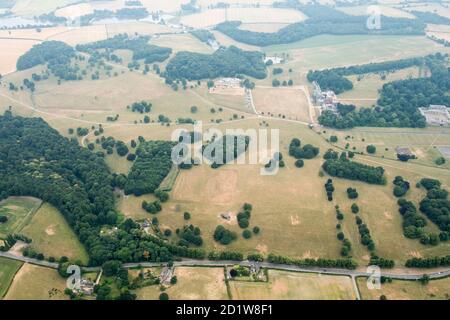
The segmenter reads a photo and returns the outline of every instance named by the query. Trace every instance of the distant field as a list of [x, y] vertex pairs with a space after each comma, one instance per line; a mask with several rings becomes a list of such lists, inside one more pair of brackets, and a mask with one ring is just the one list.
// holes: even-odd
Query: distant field
[[[228, 300], [226, 286], [224, 280], [224, 272], [223, 268], [181, 267], [177, 267], [174, 274], [177, 278], [177, 283], [165, 290], [171, 300]], [[138, 290], [136, 293], [139, 300], [158, 300], [161, 292], [158, 286], [150, 286]]]
[[29, 264], [24, 264], [16, 274], [10, 288], [4, 298], [6, 300], [66, 300], [69, 298], [64, 294], [64, 290], [66, 287], [66, 281], [60, 276], [56, 270]]
[[214, 30], [212, 32], [220, 45], [228, 47], [229, 46], [233, 45], [243, 50], [252, 51], [260, 51], [260, 47], [250, 45], [235, 41], [235, 40], [220, 32]]
[[16, 64], [19, 57], [30, 49], [34, 45], [40, 42], [32, 40], [16, 39], [0, 39], [0, 62], [1, 60], [0, 69], [0, 74], [4, 75], [8, 73], [16, 71]]
[[427, 27], [427, 35], [436, 37], [438, 39], [442, 39], [450, 42], [450, 26], [446, 25], [437, 25], [429, 24]]
[[155, 38], [151, 41], [152, 44], [164, 47], [171, 47], [175, 52], [182, 51], [187, 51], [203, 53], [211, 53], [214, 51], [211, 47], [189, 34], [180, 34], [178, 35], [162, 35]]
[[424, 285], [417, 281], [411, 281], [393, 280], [392, 283], [388, 283], [382, 284], [380, 289], [368, 290], [366, 283], [366, 278], [358, 278], [357, 281], [362, 300], [379, 300], [381, 295], [385, 295], [388, 300], [448, 300], [450, 297], [450, 278], [435, 280], [430, 281], [428, 284]]
[[341, 36], [325, 35], [321, 35], [290, 44], [284, 45], [270, 46], [263, 49], [267, 55], [277, 54], [281, 57], [283, 53], [288, 54], [287, 61], [284, 68], [293, 68], [296, 72], [304, 73], [311, 69], [315, 70], [325, 68], [363, 64], [374, 62], [379, 62], [417, 56], [421, 56], [436, 52], [450, 52], [450, 49], [434, 42], [424, 37], [416, 36], [378, 36], [356, 35]]
[[88, 256], [86, 251], [64, 218], [59, 211], [48, 203], [44, 203], [24, 229], [21, 232], [33, 240], [31, 247], [42, 253], [46, 256], [51, 256], [58, 258], [62, 256], [66, 256], [74, 260], [81, 260], [82, 263], [87, 264], [88, 262]]
[[11, 197], [7, 199], [0, 202], [0, 215], [4, 215], [8, 217], [8, 221], [6, 223], [0, 224], [0, 238], [5, 237], [9, 234], [16, 233], [20, 232], [29, 222], [32, 217], [40, 206], [42, 202], [38, 199], [25, 197]]
[[203, 12], [181, 17], [181, 23], [188, 26], [196, 28], [203, 28], [213, 26], [225, 21], [241, 21], [244, 23], [292, 23], [302, 21], [306, 19], [306, 16], [299, 11], [289, 9], [269, 8], [229, 8], [226, 13], [225, 9], [216, 9], [208, 10]]
[[[400, 18], [404, 18], [415, 19], [415, 16], [407, 12], [391, 7], [387, 6], [383, 6], [377, 5], [377, 8], [379, 8], [382, 15], [384, 16]], [[338, 10], [346, 13], [351, 15], [360, 16], [365, 15], [363, 16], [369, 15], [368, 10], [369, 6], [351, 6], [349, 7], [337, 7]]]
[[361, 76], [354, 75], [346, 77], [354, 84], [354, 88], [339, 95], [338, 98], [344, 103], [354, 104], [357, 106], [369, 107], [377, 103], [375, 102], [379, 97], [379, 92], [384, 84], [399, 80], [422, 77], [429, 75], [427, 70], [422, 71], [422, 76], [418, 67], [412, 67], [385, 74], [385, 80], [381, 79], [381, 74], [365, 74]]
[[17, 261], [4, 258], [0, 258], [0, 300], [2, 299], [5, 294], [6, 294], [11, 283], [16, 273], [20, 268], [22, 266], [22, 262]]
[[80, 0], [17, 0], [15, 5], [12, 9], [12, 12], [19, 15], [24, 15], [32, 17], [51, 12], [59, 7], [66, 6], [70, 4], [78, 2]]
[[233, 300], [315, 300], [356, 300], [356, 295], [353, 289], [350, 277], [311, 274], [290, 272], [274, 270], [269, 270], [269, 283], [259, 282], [229, 281]]
[[446, 17], [450, 19], [450, 11], [448, 7], [448, 3], [447, 3], [445, 8], [442, 4], [436, 3], [421, 3], [417, 4], [410, 4], [404, 9], [408, 11], [413, 11], [430, 12], [435, 13], [444, 17]]
[[266, 115], [271, 114], [275, 117], [284, 117], [288, 119], [298, 120], [306, 122], [310, 121], [308, 100], [307, 99], [304, 92], [298, 87], [276, 88], [258, 87], [252, 91], [255, 106], [258, 112], [263, 113]]
[[94, 25], [92, 26], [88, 26], [77, 28], [70, 29], [65, 32], [57, 34], [48, 38], [48, 40], [55, 40], [64, 42], [72, 46], [74, 46], [78, 44], [82, 44], [97, 41], [102, 40], [107, 38], [106, 30], [104, 25]]

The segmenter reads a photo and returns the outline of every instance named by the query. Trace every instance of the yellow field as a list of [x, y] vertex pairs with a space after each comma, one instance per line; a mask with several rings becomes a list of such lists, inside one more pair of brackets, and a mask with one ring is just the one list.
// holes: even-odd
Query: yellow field
[[[224, 272], [223, 268], [181, 267], [177, 267], [174, 274], [177, 278], [177, 283], [165, 290], [171, 300], [223, 300], [227, 299], [227, 292], [224, 280]], [[161, 292], [159, 286], [150, 286], [137, 290], [137, 299], [142, 300], [158, 300]]]
[[311, 274], [290, 272], [274, 270], [269, 270], [269, 283], [259, 282], [229, 281], [229, 284], [233, 300], [356, 300], [356, 295], [353, 289], [350, 277]]
[[31, 247], [42, 253], [47, 257], [52, 256], [58, 259], [60, 256], [66, 256], [73, 260], [81, 260], [82, 263], [87, 264], [88, 260], [88, 256], [86, 251], [64, 218], [59, 211], [48, 203], [44, 203], [36, 213], [28, 224], [21, 232], [33, 240]]
[[65, 280], [60, 276], [56, 270], [33, 265], [25, 263], [16, 274], [8, 292], [4, 298], [6, 300], [65, 300], [69, 298], [63, 293], [66, 286]]
[[[392, 7], [386, 6], [382, 6], [378, 5], [375, 7], [379, 8], [381, 14], [384, 16], [400, 18], [404, 18], [415, 19], [415, 16], [407, 12]], [[337, 9], [341, 11], [350, 15], [354, 15], [358, 16], [365, 15], [363, 16], [369, 15], [368, 10], [369, 6], [353, 6], [349, 7], [338, 7]]]
[[23, 15], [32, 17], [42, 15], [40, 14], [48, 13], [60, 7], [69, 5], [78, 1], [79, 0], [17, 0], [15, 5], [11, 11], [18, 15]]
[[250, 45], [235, 41], [235, 40], [222, 33], [218, 31], [213, 30], [212, 32], [214, 35], [217, 41], [220, 45], [225, 46], [227, 47], [232, 45], [237, 47], [243, 50], [252, 51], [259, 51], [260, 47]]
[[226, 13], [225, 9], [214, 9], [205, 11], [182, 17], [181, 19], [181, 23], [190, 27], [197, 28], [204, 28], [213, 26], [225, 21], [227, 16], [229, 21], [241, 21], [244, 23], [276, 23], [278, 24], [283, 23], [288, 24], [305, 20], [306, 16], [299, 11], [287, 9], [271, 8], [229, 8]]
[[392, 283], [388, 283], [382, 284], [380, 289], [369, 290], [366, 283], [366, 278], [358, 278], [357, 281], [362, 300], [379, 300], [381, 295], [385, 295], [388, 300], [448, 300], [450, 297], [450, 278], [435, 280], [430, 281], [428, 284], [424, 285], [417, 281], [409, 281], [393, 280]]
[[306, 122], [310, 121], [308, 100], [305, 94], [300, 87], [286, 87], [280, 88], [258, 87], [252, 91], [254, 103], [258, 113], [264, 113], [264, 115], [271, 115], [279, 118], [284, 117], [287, 119], [297, 120]]
[[200, 41], [196, 38], [189, 34], [181, 34], [177, 35], [161, 35], [156, 38], [152, 39], [151, 43], [155, 45], [166, 47], [171, 47], [175, 53], [179, 51], [187, 51], [203, 53], [207, 53], [209, 54], [213, 52], [212, 48], [206, 44]]
[[0, 69], [0, 74], [4, 75], [8, 73], [16, 71], [16, 65], [18, 58], [30, 49], [34, 45], [40, 42], [39, 41], [16, 39], [0, 39], [0, 62], [1, 60]]
[[450, 11], [448, 8], [448, 3], [446, 8], [442, 5], [438, 3], [430, 3], [422, 4], [424, 3], [420, 4], [409, 4], [404, 10], [413, 11], [430, 12], [435, 13], [444, 17], [450, 18]]
[[446, 25], [438, 25], [430, 24], [428, 25], [427, 26], [427, 32], [426, 30], [427, 35], [432, 36], [433, 36], [438, 39], [442, 39], [450, 42], [450, 26]]

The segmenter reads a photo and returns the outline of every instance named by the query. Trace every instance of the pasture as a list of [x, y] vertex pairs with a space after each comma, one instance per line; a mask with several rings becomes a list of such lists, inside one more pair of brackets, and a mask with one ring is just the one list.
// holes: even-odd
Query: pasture
[[264, 87], [256, 87], [256, 89], [252, 91], [254, 104], [257, 111], [261, 114], [277, 117], [308, 122], [310, 121], [308, 100], [302, 88], [298, 87], [284, 87], [280, 88]]
[[[177, 283], [164, 290], [169, 296], [170, 300], [224, 300], [228, 299], [226, 286], [224, 280], [224, 268], [218, 268], [186, 267], [176, 267], [174, 274], [177, 278]], [[156, 285], [142, 288], [137, 290], [137, 300], [157, 300], [161, 292], [160, 287]]]
[[5, 223], [0, 224], [0, 238], [4, 238], [9, 234], [18, 233], [29, 223], [36, 211], [40, 207], [42, 202], [38, 199], [33, 198], [29, 197], [11, 197], [7, 199], [0, 202], [0, 215], [5, 215], [9, 220]]
[[393, 72], [380, 74], [371, 73], [358, 76], [359, 75], [352, 75], [347, 77], [353, 84], [353, 89], [338, 95], [338, 98], [342, 103], [353, 104], [359, 107], [369, 107], [375, 104], [379, 96], [379, 92], [384, 84], [399, 80], [423, 77], [429, 75], [428, 70], [420, 70], [419, 67], [412, 67]]
[[64, 290], [66, 287], [66, 280], [61, 277], [56, 270], [25, 263], [16, 274], [12, 283], [7, 293], [4, 298], [6, 300], [66, 300], [69, 298], [64, 294]]
[[20, 232], [29, 237], [33, 240], [31, 246], [33, 248], [37, 251], [42, 253], [47, 257], [51, 256], [57, 258], [64, 256], [68, 256], [72, 261], [79, 260], [84, 264], [88, 264], [88, 256], [86, 251], [69, 225], [59, 211], [48, 203], [44, 203], [36, 213], [31, 220]]
[[404, 10], [409, 11], [413, 11], [428, 12], [435, 13], [439, 15], [450, 19], [450, 12], [448, 8], [448, 3], [446, 7], [439, 3], [412, 3], [407, 6]]
[[49, 13], [53, 11], [59, 7], [66, 6], [79, 1], [77, 0], [17, 0], [15, 5], [11, 10], [14, 14], [27, 16], [31, 17], [38, 16], [45, 13]]
[[215, 9], [207, 10], [202, 12], [184, 16], [180, 20], [181, 23], [187, 26], [195, 28], [209, 28], [227, 20], [230, 21], [241, 21], [244, 23], [265, 23], [288, 24], [302, 21], [306, 19], [305, 15], [299, 11], [290, 9], [272, 8], [229, 8], [228, 10], [222, 9]]
[[214, 31], [210, 31], [215, 35], [216, 40], [220, 45], [225, 46], [227, 47], [232, 45], [237, 47], [243, 50], [250, 51], [260, 51], [260, 47], [255, 46], [246, 44], [236, 41], [235, 40], [220, 32], [215, 30], [212, 30]]
[[357, 282], [360, 292], [362, 300], [379, 300], [381, 295], [385, 295], [388, 300], [448, 300], [450, 297], [450, 278], [439, 279], [437, 280], [432, 280], [426, 285], [422, 284], [418, 281], [412, 281], [392, 280], [392, 284], [387, 282], [381, 285], [380, 289], [369, 290], [366, 282], [366, 278], [357, 278]]
[[213, 53], [213, 49], [211, 47], [194, 37], [190, 34], [172, 34], [170, 35], [162, 35], [152, 39], [151, 43], [158, 46], [167, 47], [171, 47], [175, 53], [181, 51], [186, 51], [202, 53], [209, 54]]
[[290, 272], [274, 270], [269, 270], [269, 283], [261, 282], [229, 281], [229, 285], [233, 300], [326, 300], [356, 300], [356, 295], [353, 289], [350, 277]]
[[7, 292], [11, 283], [12, 283], [14, 277], [16, 273], [20, 268], [22, 266], [22, 262], [17, 261], [4, 258], [0, 258], [0, 300], [2, 299]]
[[[398, 18], [402, 18], [415, 19], [414, 15], [403, 10], [388, 6], [380, 5], [375, 6], [380, 9], [380, 13], [384, 16]], [[362, 6], [337, 7], [338, 11], [341, 11], [350, 15], [361, 16], [367, 16], [373, 12], [369, 11], [369, 6], [362, 5]]]

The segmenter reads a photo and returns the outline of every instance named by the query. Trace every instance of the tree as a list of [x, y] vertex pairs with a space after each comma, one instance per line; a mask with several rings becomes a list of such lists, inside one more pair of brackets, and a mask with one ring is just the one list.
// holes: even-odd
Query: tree
[[250, 239], [252, 235], [252, 232], [250, 230], [246, 229], [247, 230], [244, 230], [242, 234], [245, 239]]
[[175, 285], [177, 282], [177, 277], [176, 276], [172, 276], [172, 278], [170, 280], [171, 285]]
[[194, 114], [198, 112], [198, 107], [196, 106], [191, 106], [190, 111], [190, 112]]
[[117, 275], [121, 267], [121, 265], [120, 261], [116, 260], [111, 260], [106, 262], [102, 265], [102, 269], [103, 271], [105, 276], [112, 276]]
[[6, 223], [8, 221], [8, 217], [6, 216], [1, 215], [0, 218], [0, 223]]
[[333, 135], [331, 136], [330, 137], [330, 142], [335, 143], [339, 140], [338, 139], [337, 136]]
[[169, 300], [169, 297], [167, 293], [164, 292], [159, 295], [159, 300], [165, 301]]
[[190, 220], [191, 216], [192, 215], [188, 212], [184, 212], [183, 217], [184, 215], [184, 220]]
[[295, 166], [298, 168], [302, 168], [304, 165], [304, 161], [301, 159], [295, 161]]
[[359, 212], [359, 208], [357, 204], [355, 203], [353, 203], [351, 207], [351, 209], [352, 213], [357, 214]]
[[254, 226], [256, 227], [253, 227], [253, 233], [255, 234], [259, 234], [260, 232], [260, 228], [258, 226]]
[[279, 80], [277, 79], [273, 79], [272, 84], [273, 87], [279, 87], [281, 84]]
[[366, 147], [366, 151], [370, 154], [372, 154], [376, 153], [376, 147], [373, 145], [369, 145]]

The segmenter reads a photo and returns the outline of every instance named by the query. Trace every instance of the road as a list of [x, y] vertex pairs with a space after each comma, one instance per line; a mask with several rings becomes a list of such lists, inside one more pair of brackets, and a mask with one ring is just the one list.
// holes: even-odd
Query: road
[[[335, 275], [340, 275], [354, 277], [368, 277], [373, 274], [364, 271], [333, 268], [301, 267], [294, 265], [278, 264], [267, 262], [261, 262], [257, 264], [263, 268], [287, 271], [313, 273]], [[244, 266], [250, 266], [255, 264], [255, 262], [249, 261], [235, 261], [223, 260], [219, 261], [183, 259], [183, 260], [174, 262], [174, 266], [194, 267], [192, 266], [211, 267], [219, 267], [232, 266], [238, 264]], [[424, 274], [428, 275], [430, 279], [436, 279], [450, 276], [450, 269], [446, 269], [446, 270], [427, 273], [426, 271], [418, 273], [402, 273], [382, 272], [382, 276], [388, 277], [393, 279], [406, 280], [419, 280]], [[58, 263], [53, 263], [46, 261], [16, 255], [6, 252], [0, 252], [0, 257], [2, 257], [38, 265], [55, 269], [58, 267]], [[158, 267], [164, 265], [164, 263], [144, 262], [139, 263], [126, 263], [122, 266], [127, 269], [140, 267]], [[89, 267], [84, 269], [91, 271], [100, 270], [99, 267]]]

